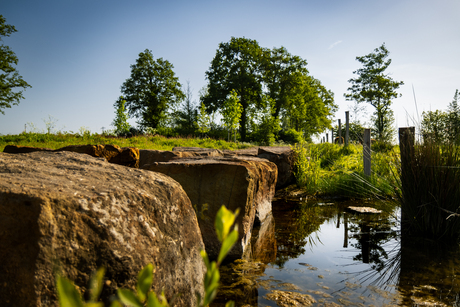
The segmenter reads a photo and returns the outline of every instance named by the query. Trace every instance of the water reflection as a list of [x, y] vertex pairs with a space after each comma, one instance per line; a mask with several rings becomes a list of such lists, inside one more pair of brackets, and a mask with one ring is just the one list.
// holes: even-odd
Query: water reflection
[[460, 306], [460, 286], [457, 278], [460, 274], [460, 252], [458, 246], [448, 249], [410, 239], [401, 240], [399, 225], [395, 216], [396, 209], [377, 215], [352, 213], [346, 208], [351, 204], [309, 203], [281, 201], [273, 204], [273, 220], [254, 231], [252, 242], [251, 255], [224, 268], [222, 273], [223, 283], [218, 301], [214, 306], [219, 306], [229, 299], [235, 300], [239, 306], [279, 306], [276, 302], [270, 300], [275, 290], [311, 295], [316, 301], [315, 306], [371, 305], [376, 306]]

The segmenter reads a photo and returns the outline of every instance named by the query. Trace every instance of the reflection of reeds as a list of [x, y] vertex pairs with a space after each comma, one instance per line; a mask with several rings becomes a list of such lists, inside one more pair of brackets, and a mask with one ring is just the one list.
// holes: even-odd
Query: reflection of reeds
[[399, 193], [403, 217], [403, 231], [407, 230], [409, 234], [426, 237], [437, 240], [441, 239], [446, 240], [456, 239], [460, 237], [460, 157], [460, 148], [452, 145], [438, 145], [431, 143], [416, 146], [408, 159], [401, 166], [401, 193]]

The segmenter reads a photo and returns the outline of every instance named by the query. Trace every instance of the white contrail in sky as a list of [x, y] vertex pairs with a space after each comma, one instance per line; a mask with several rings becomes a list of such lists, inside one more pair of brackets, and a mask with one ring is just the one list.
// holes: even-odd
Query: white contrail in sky
[[330, 45], [328, 49], [330, 50], [331, 49], [335, 47], [339, 44], [342, 43], [342, 40], [338, 40], [340, 41], [337, 41]]

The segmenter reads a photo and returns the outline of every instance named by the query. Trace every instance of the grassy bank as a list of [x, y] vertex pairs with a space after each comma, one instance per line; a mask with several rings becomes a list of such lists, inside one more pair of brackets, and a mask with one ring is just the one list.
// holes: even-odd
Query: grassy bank
[[6, 145], [15, 145], [37, 147], [55, 149], [61, 148], [68, 145], [105, 144], [110, 144], [117, 145], [121, 147], [136, 147], [140, 149], [171, 150], [175, 147], [202, 147], [220, 149], [228, 149], [233, 150], [251, 147], [252, 145], [245, 143], [239, 143], [229, 142], [222, 140], [191, 138], [167, 138], [159, 135], [151, 136], [145, 135], [126, 138], [101, 135], [102, 134], [93, 134], [87, 132], [79, 134], [75, 134], [59, 133], [55, 134], [37, 133], [23, 133], [16, 135], [10, 135], [0, 136], [0, 151], [3, 151]]
[[393, 197], [395, 193], [395, 189], [398, 185], [398, 180], [397, 171], [399, 167], [399, 147], [395, 146], [389, 150], [378, 152], [373, 151], [371, 154], [372, 173], [370, 177], [364, 175], [363, 164], [363, 150], [362, 145], [350, 145], [346, 147], [340, 145], [327, 143], [319, 144], [297, 144], [294, 148], [297, 154], [296, 171], [297, 184], [302, 187], [310, 194], [322, 196], [338, 196], [356, 198], [367, 198], [380, 199]]

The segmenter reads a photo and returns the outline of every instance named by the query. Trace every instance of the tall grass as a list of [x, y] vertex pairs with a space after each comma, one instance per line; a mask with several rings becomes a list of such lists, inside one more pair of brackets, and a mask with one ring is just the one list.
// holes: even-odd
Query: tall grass
[[237, 143], [207, 138], [203, 139], [197, 138], [168, 138], [158, 135], [153, 136], [149, 135], [136, 136], [128, 138], [97, 134], [93, 134], [88, 131], [84, 131], [78, 134], [60, 133], [53, 134], [43, 133], [23, 133], [16, 135], [10, 135], [0, 136], [0, 151], [3, 151], [6, 145], [13, 145], [37, 147], [56, 149], [69, 145], [102, 144], [100, 145], [109, 144], [117, 145], [121, 147], [136, 147], [140, 149], [171, 150], [175, 147], [201, 147], [221, 149], [228, 149], [233, 150], [251, 147], [252, 145], [245, 143]]
[[401, 165], [401, 190], [398, 194], [400, 200], [403, 217], [403, 229], [412, 235], [421, 236], [437, 240], [454, 240], [460, 238], [460, 147], [452, 145], [437, 145], [429, 141], [424, 144], [415, 146], [411, 158]]
[[399, 163], [398, 158], [398, 147], [393, 147], [390, 151], [380, 152], [372, 152], [372, 175], [369, 177], [364, 175], [363, 164], [363, 150], [361, 145], [351, 144], [345, 147], [340, 145], [327, 143], [319, 144], [313, 144], [301, 143], [293, 147], [297, 157], [295, 173], [298, 185], [302, 187], [310, 194], [340, 196], [352, 198], [386, 198], [394, 196], [394, 187], [396, 183], [395, 173]]

